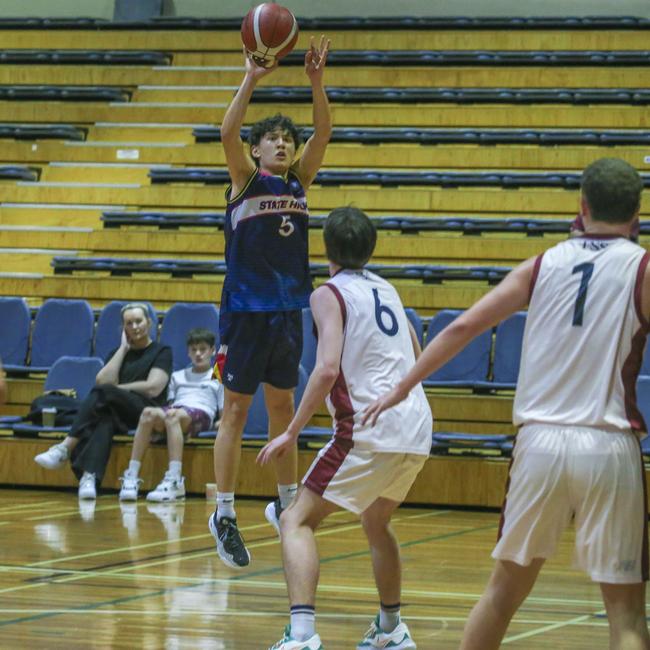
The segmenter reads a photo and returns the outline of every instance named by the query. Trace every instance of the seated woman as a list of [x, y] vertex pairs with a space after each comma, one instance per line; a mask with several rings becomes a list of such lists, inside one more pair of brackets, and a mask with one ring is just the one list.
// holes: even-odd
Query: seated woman
[[149, 335], [151, 322], [146, 305], [139, 303], [129, 303], [122, 308], [123, 335], [120, 345], [97, 375], [96, 385], [82, 403], [68, 436], [61, 442], [35, 457], [37, 463], [46, 469], [59, 469], [70, 459], [73, 471], [79, 480], [79, 499], [96, 499], [96, 487], [101, 483], [110, 454], [112, 439], [115, 434], [125, 433], [131, 428], [136, 427], [141, 413], [146, 407], [163, 405], [172, 368], [172, 354], [171, 349], [152, 340]]

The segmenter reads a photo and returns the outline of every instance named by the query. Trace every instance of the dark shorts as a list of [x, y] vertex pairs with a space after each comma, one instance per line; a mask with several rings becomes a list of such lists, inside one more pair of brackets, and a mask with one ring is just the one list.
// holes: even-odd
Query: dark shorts
[[254, 394], [260, 383], [267, 383], [278, 389], [292, 389], [298, 385], [298, 372], [302, 351], [302, 310], [269, 312], [232, 312], [228, 314], [227, 324], [221, 333], [222, 343], [228, 346], [222, 374], [222, 382], [229, 390], [245, 394]]

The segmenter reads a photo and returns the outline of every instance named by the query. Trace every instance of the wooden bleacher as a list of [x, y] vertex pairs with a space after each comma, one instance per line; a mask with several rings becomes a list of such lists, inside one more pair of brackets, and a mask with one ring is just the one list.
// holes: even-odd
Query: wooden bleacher
[[[157, 274], [118, 278], [99, 272], [55, 277], [49, 264], [53, 255], [105, 256], [211, 259], [223, 257], [223, 233], [197, 228], [170, 230], [132, 225], [114, 229], [102, 228], [101, 215], [105, 209], [224, 210], [223, 185], [151, 185], [147, 172], [154, 165], [225, 167], [221, 145], [195, 142], [193, 127], [219, 124], [243, 71], [226, 68], [241, 65], [239, 31], [3, 29], [3, 48], [154, 50], [171, 54], [171, 65], [160, 66], [0, 64], [0, 84], [111, 86], [129, 93], [130, 102], [0, 101], [0, 123], [72, 125], [84, 129], [85, 140], [2, 140], [0, 162], [40, 167], [40, 180], [33, 183], [0, 182], [0, 295], [24, 296], [35, 306], [47, 297], [82, 297], [98, 308], [111, 299], [148, 299], [162, 309], [179, 300], [213, 302], [220, 296], [222, 277], [168, 278]], [[332, 103], [334, 125], [365, 127], [647, 129], [647, 105], [602, 104]], [[618, 156], [640, 166], [647, 148], [641, 145], [436, 144], [385, 143], [378, 145], [332, 143], [324, 164], [327, 169], [578, 171], [601, 155]], [[363, 186], [313, 187], [309, 193], [310, 210], [317, 215], [343, 204], [355, 204], [373, 215], [506, 217], [524, 216], [566, 220], [574, 216], [578, 207], [577, 190], [538, 188], [405, 187], [384, 189]], [[340, 87], [481, 88], [648, 88], [650, 73], [645, 67], [606, 66], [365, 66], [329, 67], [326, 83]], [[387, 50], [647, 50], [648, 32], [640, 29], [439, 30], [343, 30], [331, 32], [332, 48]], [[458, 233], [428, 232], [408, 234], [381, 231], [375, 258], [386, 263], [512, 264], [545, 250], [564, 236], [493, 233], [470, 237]], [[410, 496], [411, 502], [498, 506], [508, 463], [502, 459], [432, 457]], [[477, 395], [465, 390], [428, 391], [439, 429], [481, 433], [511, 433], [512, 395]], [[399, 279], [395, 283], [404, 302], [426, 317], [443, 308], [466, 308], [489, 289], [487, 283], [426, 284]], [[6, 439], [12, 450], [0, 459], [0, 482], [21, 482], [27, 474], [35, 485], [73, 485], [70, 475], [46, 473], [34, 468], [30, 458], [50, 444], [47, 439]], [[187, 448], [189, 490], [202, 491], [204, 482], [212, 481], [210, 444], [196, 442]], [[10, 379], [8, 413], [21, 413], [42, 389], [42, 378]], [[280, 109], [300, 124], [311, 123], [311, 106], [297, 103], [254, 103], [247, 112], [251, 122]], [[305, 86], [302, 68], [287, 65], [262, 82], [266, 86]], [[114, 488], [128, 454], [128, 445], [117, 443], [105, 484]], [[243, 471], [241, 493], [266, 494], [269, 486]], [[320, 229], [309, 233], [313, 262], [325, 259]], [[149, 484], [163, 450], [153, 450], [142, 474]], [[297, 47], [304, 47], [312, 33], [305, 29]], [[251, 463], [256, 450], [246, 449], [243, 464]], [[328, 418], [322, 410], [313, 421], [324, 426]], [[305, 465], [313, 452], [301, 452], [301, 464]], [[646, 204], [641, 217], [647, 219], [650, 209]]]

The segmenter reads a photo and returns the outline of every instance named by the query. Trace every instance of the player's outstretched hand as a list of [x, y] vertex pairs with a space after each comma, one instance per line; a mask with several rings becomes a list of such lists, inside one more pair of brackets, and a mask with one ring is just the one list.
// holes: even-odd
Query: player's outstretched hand
[[267, 68], [263, 67], [255, 62], [249, 52], [243, 46], [243, 51], [245, 59], [245, 67], [246, 75], [257, 81], [277, 69], [278, 64], [277, 59], [273, 65]]
[[401, 391], [396, 387], [385, 394], [366, 408], [363, 413], [361, 423], [364, 425], [369, 422], [371, 426], [375, 425], [380, 414], [386, 410], [394, 406], [404, 400], [408, 394]]
[[311, 39], [310, 46], [305, 55], [305, 72], [312, 82], [322, 82], [323, 72], [325, 67], [331, 41], [322, 34], [318, 48], [315, 48], [313, 36]]
[[274, 458], [278, 458], [282, 456], [296, 444], [296, 438], [285, 431], [284, 433], [278, 436], [265, 445], [259, 453], [257, 457], [256, 462], [261, 465], [265, 465]]

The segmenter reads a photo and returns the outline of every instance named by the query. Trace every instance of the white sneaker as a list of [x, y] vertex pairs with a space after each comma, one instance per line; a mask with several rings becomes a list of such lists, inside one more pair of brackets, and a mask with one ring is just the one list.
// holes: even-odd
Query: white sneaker
[[290, 625], [286, 625], [283, 638], [270, 647], [268, 650], [323, 650], [323, 646], [320, 638], [318, 634], [313, 635], [312, 637], [304, 641], [298, 641], [292, 638]]
[[178, 499], [183, 499], [185, 496], [184, 477], [177, 478], [168, 472], [164, 476], [162, 480], [156, 488], [148, 493], [146, 499], [153, 502], [163, 502], [174, 501]]
[[134, 503], [126, 503], [122, 502], [119, 504], [121, 513], [123, 527], [126, 528], [129, 538], [132, 539], [136, 537], [138, 532], [137, 523], [137, 505]]
[[78, 493], [79, 499], [89, 499], [93, 500], [97, 498], [96, 489], [96, 478], [94, 473], [85, 472], [80, 479]]
[[282, 508], [280, 502], [279, 498], [274, 501], [267, 504], [264, 514], [266, 519], [275, 529], [278, 535], [280, 535], [280, 516], [284, 509]]
[[129, 474], [128, 469], [120, 479], [122, 486], [119, 493], [119, 501], [137, 501], [139, 486], [143, 480]]
[[39, 454], [34, 457], [34, 461], [41, 466], [47, 469], [59, 469], [69, 460], [69, 452], [67, 447], [64, 444], [60, 443], [51, 447], [46, 451]]
[[416, 645], [410, 635], [407, 625], [401, 621], [394, 630], [388, 633], [382, 631], [379, 625], [379, 615], [372, 622], [362, 641], [357, 646], [357, 650], [368, 650], [374, 648], [389, 648], [393, 650], [412, 650], [416, 649]]

